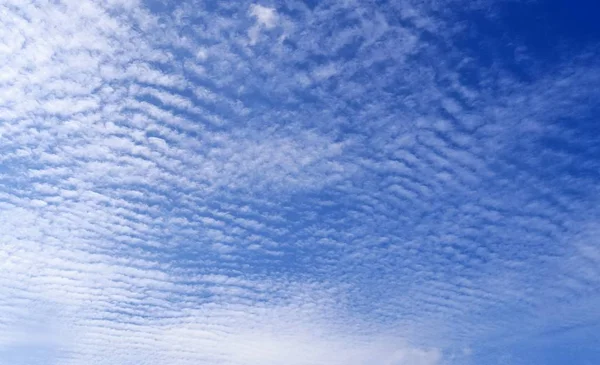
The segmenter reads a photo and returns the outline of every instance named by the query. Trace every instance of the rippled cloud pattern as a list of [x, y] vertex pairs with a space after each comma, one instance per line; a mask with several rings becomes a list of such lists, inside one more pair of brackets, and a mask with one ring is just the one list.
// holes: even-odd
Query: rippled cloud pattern
[[201, 365], [363, 365], [598, 364], [600, 359], [600, 33], [591, 5], [490, 0], [308, 1], [4, 0], [0, 1], [0, 364], [21, 365]]

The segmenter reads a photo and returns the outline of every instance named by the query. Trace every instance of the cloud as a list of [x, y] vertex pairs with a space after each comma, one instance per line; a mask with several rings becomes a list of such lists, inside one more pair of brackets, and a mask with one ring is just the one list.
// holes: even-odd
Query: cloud
[[423, 365], [432, 365], [439, 364], [441, 359], [441, 354], [436, 350], [409, 349], [410, 350], [398, 351], [394, 354], [393, 359], [388, 363], [391, 365], [402, 365], [406, 364]]
[[269, 7], [265, 7], [258, 4], [253, 4], [250, 8], [250, 14], [256, 18], [257, 23], [263, 26], [267, 29], [273, 28], [277, 22], [277, 14], [275, 9]]
[[410, 346], [400, 339], [386, 338], [377, 333], [367, 336], [341, 330], [331, 330], [336, 326], [321, 319], [315, 318], [314, 310], [286, 306], [267, 309], [248, 322], [245, 314], [236, 315], [236, 331], [219, 335], [206, 331], [203, 323], [188, 324], [185, 328], [164, 328], [161, 343], [168, 345], [174, 355], [183, 348], [204, 348], [204, 352], [194, 355], [190, 354], [190, 361], [198, 361], [221, 362], [229, 364], [277, 364], [283, 361], [292, 364], [362, 364], [366, 363], [435, 365], [440, 363], [442, 357], [438, 349], [421, 349]]
[[[482, 44], [506, 47], [506, 42], [478, 30], [477, 24], [495, 25], [495, 2], [479, 2], [492, 16], [484, 17], [463, 0], [441, 5], [434, 2], [284, 4], [275, 8], [249, 3], [235, 6], [184, 1], [152, 6], [137, 1], [85, 1], [53, 3], [8, 2], [0, 6], [5, 24], [0, 31], [0, 226], [2, 237], [0, 248], [0, 354], [27, 355], [28, 349], [39, 349], [60, 364], [144, 363], [149, 364], [428, 364], [476, 363], [487, 348], [507, 348], [574, 328], [581, 333], [598, 320], [597, 177], [598, 136], [593, 123], [600, 73], [593, 52], [543, 68], [520, 64], [529, 50], [520, 44], [518, 60], [482, 50]], [[32, 360], [27, 363], [45, 363], [43, 355]]]
[[278, 15], [275, 9], [269, 7], [265, 7], [258, 4], [254, 4], [250, 6], [249, 14], [256, 18], [256, 24], [251, 27], [248, 31], [248, 36], [250, 40], [250, 45], [256, 44], [260, 35], [261, 29], [271, 29], [275, 27], [278, 21]]

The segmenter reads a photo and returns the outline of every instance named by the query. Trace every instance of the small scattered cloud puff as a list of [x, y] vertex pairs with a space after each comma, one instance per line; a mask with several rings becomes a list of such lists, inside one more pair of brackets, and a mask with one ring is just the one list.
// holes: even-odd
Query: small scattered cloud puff
[[248, 31], [248, 35], [250, 44], [253, 45], [257, 42], [260, 36], [261, 30], [265, 29], [267, 30], [271, 29], [275, 27], [278, 21], [278, 14], [274, 8], [266, 7], [258, 4], [254, 4], [250, 6], [249, 14], [254, 17], [256, 22]]
[[274, 27], [277, 23], [278, 19], [278, 14], [274, 8], [267, 7], [257, 4], [255, 4], [250, 7], [250, 14], [255, 17], [258, 24], [265, 27], [266, 29], [270, 29]]

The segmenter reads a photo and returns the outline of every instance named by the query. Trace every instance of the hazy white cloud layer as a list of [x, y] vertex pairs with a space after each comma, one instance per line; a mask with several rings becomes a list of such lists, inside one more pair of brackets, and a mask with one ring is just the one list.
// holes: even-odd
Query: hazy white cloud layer
[[[600, 266], [598, 181], [600, 136], [581, 126], [598, 107], [600, 72], [592, 50], [550, 67], [540, 67], [525, 47], [509, 62], [480, 58], [473, 50], [486, 44], [467, 41], [479, 31], [460, 19], [465, 11], [481, 15], [480, 22], [492, 22], [498, 1], [401, 1], [376, 6], [358, 1], [304, 2], [99, 1], [77, 0], [53, 1], [1, 0], [0, 7], [0, 364], [86, 364], [405, 365], [480, 364], [478, 357], [532, 338], [550, 344], [576, 330], [595, 340], [588, 324], [600, 322]], [[514, 64], [528, 71], [527, 77], [514, 73]]]

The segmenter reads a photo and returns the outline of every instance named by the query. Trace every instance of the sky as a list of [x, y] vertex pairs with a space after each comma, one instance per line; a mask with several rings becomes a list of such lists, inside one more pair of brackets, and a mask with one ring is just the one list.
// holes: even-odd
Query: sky
[[311, 1], [79, 0], [0, 0], [0, 365], [525, 365], [600, 364], [600, 53], [599, 6], [591, 2], [486, 0]]

